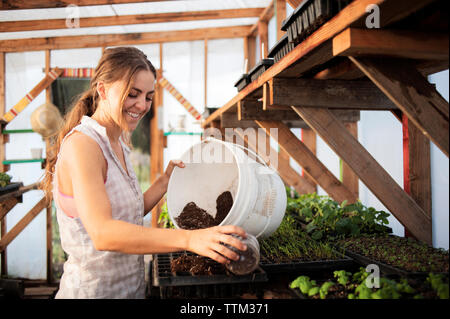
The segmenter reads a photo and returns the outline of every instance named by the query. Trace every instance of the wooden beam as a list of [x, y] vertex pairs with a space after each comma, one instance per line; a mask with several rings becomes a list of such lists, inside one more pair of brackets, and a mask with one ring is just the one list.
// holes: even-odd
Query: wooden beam
[[305, 0], [286, 0], [287, 4], [288, 2], [290, 6], [294, 9], [295, 9]]
[[177, 31], [167, 31], [143, 33], [111, 34], [86, 35], [80, 36], [69, 36], [25, 39], [7, 40], [0, 41], [0, 50], [4, 52], [15, 52], [32, 51], [50, 49], [59, 49], [82, 48], [94, 47], [144, 44], [202, 40], [206, 38], [211, 39], [234, 38], [241, 38], [247, 35], [251, 26], [234, 26], [232, 27], [208, 28]]
[[14, 240], [27, 225], [44, 209], [47, 207], [47, 202], [45, 196], [11, 229], [8, 233], [1, 238], [0, 243], [0, 252], [3, 252], [12, 240]]
[[350, 109], [389, 110], [397, 108], [393, 102], [370, 81], [366, 80], [356, 81], [334, 80], [295, 79], [287, 78], [275, 78], [270, 82], [270, 105], [274, 107], [279, 106], [296, 106]]
[[264, 21], [259, 21], [258, 24], [258, 33], [260, 41], [260, 59], [267, 58], [269, 49], [268, 46], [268, 23]]
[[449, 157], [449, 104], [436, 90], [434, 86], [413, 67], [410, 62], [400, 59], [383, 59], [356, 57], [349, 57], [397, 106], [407, 117]]
[[[315, 156], [317, 152], [317, 136], [313, 130], [312, 131], [309, 127], [307, 128], [302, 128], [301, 133], [301, 139], [302, 141]], [[302, 174], [306, 180], [307, 179], [314, 187], [314, 192], [317, 192], [317, 185], [314, 181], [314, 180], [309, 177], [307, 173], [306, 175], [304, 169], [302, 169]]]
[[[108, 16], [85, 18], [80, 18], [79, 21], [80, 28], [108, 26], [127, 25], [141, 24], [162, 23], [188, 21], [240, 18], [253, 17], [259, 17], [265, 8], [245, 8], [241, 9], [212, 10], [204, 11], [189, 11], [151, 14], [128, 15], [114, 16]], [[14, 21], [0, 22], [0, 32], [34, 31], [39, 30], [47, 30], [66, 29], [66, 19], [48, 19], [44, 20], [34, 20]]]
[[[278, 164], [277, 170], [280, 176], [286, 184], [291, 186], [300, 194], [306, 194], [313, 193], [315, 189], [314, 185], [305, 177], [303, 177], [296, 172], [290, 165], [283, 165], [284, 161], [280, 162], [278, 157]], [[259, 141], [251, 138], [251, 136], [243, 134], [242, 130], [234, 130], [236, 134], [240, 136], [250, 148], [254, 151], [269, 165], [271, 164], [271, 158], [265, 152], [261, 152], [258, 146]], [[277, 151], [271, 147], [269, 142], [269, 154], [277, 154]], [[270, 138], [269, 134], [266, 138]], [[272, 161], [273, 164], [273, 158]]]
[[359, 177], [372, 192], [403, 225], [410, 230], [415, 237], [430, 244], [429, 240], [431, 231], [431, 221], [429, 217], [418, 205], [395, 181], [358, 141], [347, 131], [345, 127], [329, 110], [325, 109], [292, 107], [331, 148]]
[[340, 203], [346, 200], [351, 203], [356, 202], [357, 199], [353, 195], [326, 167], [323, 163], [319, 161], [315, 155], [310, 151], [306, 145], [295, 136], [286, 125], [278, 121], [256, 121], [260, 127], [264, 129], [268, 135], [270, 132], [270, 128], [278, 128], [278, 144], [288, 155], [300, 165], [309, 176], [329, 194], [332, 198]]
[[285, 33], [285, 31], [281, 30], [281, 27], [283, 22], [286, 18], [286, 0], [276, 0], [274, 3], [275, 7], [276, 23], [277, 37], [277, 41], [280, 40]]
[[[359, 198], [359, 179], [358, 177], [345, 161], [340, 160], [342, 161], [342, 180], [343, 184], [347, 186], [348, 189], [353, 192], [356, 198]], [[347, 122], [349, 123], [344, 123], [344, 125], [350, 134], [357, 140], [358, 140], [358, 126], [357, 122]]]
[[333, 56], [352, 56], [387, 56], [416, 59], [449, 60], [449, 44], [448, 33], [418, 32], [419, 31], [397, 30], [363, 29], [348, 28], [338, 35], [333, 38]]
[[[417, 203], [424, 211], [431, 220], [432, 218], [432, 199], [431, 176], [431, 172], [430, 141], [423, 135], [421, 131], [417, 129], [413, 123], [409, 121], [407, 117], [403, 114], [402, 118], [403, 130], [403, 148], [404, 152], [403, 156], [404, 176], [404, 189]], [[405, 236], [410, 237], [411, 234], [409, 230], [405, 228]], [[430, 232], [428, 241], [432, 243], [432, 235]]]
[[268, 6], [264, 9], [259, 18], [258, 22], [255, 23], [251, 28], [249, 32], [248, 36], [256, 36], [257, 31], [259, 23], [262, 22], [268, 23], [273, 16], [274, 14], [274, 0], [272, 0]]
[[55, 1], [49, 0], [10, 0], [6, 1], [2, 1], [0, 4], [0, 10], [32, 9], [51, 8], [61, 8], [66, 7], [71, 4], [79, 6], [88, 6], [107, 5], [118, 4], [135, 3], [150, 2], [173, 1], [178, 1], [176, 0], [112, 0], [59, 0]]
[[19, 203], [19, 199], [16, 197], [12, 197], [0, 202], [0, 222], [2, 222], [8, 212], [18, 203]]
[[[5, 58], [6, 54], [0, 51], [0, 119], [2, 119], [5, 112]], [[2, 163], [5, 159], [5, 144], [7, 141], [7, 137], [3, 134], [4, 124], [0, 123], [0, 172], [6, 172], [6, 166]]]
[[208, 101], [207, 96], [208, 96], [207, 92], [208, 86], [208, 39], [204, 39], [204, 107], [206, 108], [208, 105]]
[[[242, 120], [257, 120], [280, 121], [298, 121], [302, 120], [297, 113], [292, 110], [268, 110], [264, 111], [262, 108], [262, 103], [257, 101], [241, 101], [238, 110], [238, 117]], [[356, 122], [360, 120], [360, 111], [356, 110], [335, 109], [331, 111], [336, 116], [343, 122]], [[306, 122], [302, 127], [308, 128]]]

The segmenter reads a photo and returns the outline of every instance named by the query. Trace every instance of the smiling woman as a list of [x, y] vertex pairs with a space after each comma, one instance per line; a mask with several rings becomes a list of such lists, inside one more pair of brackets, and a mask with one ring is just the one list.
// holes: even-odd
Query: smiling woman
[[166, 170], [143, 194], [130, 160], [129, 138], [139, 122], [150, 110], [154, 93], [156, 71], [146, 55], [136, 48], [126, 47], [106, 49], [90, 82], [90, 87], [66, 116], [65, 123], [57, 138], [53, 148], [49, 153], [42, 188], [48, 197], [53, 196], [56, 207], [62, 247], [68, 256], [56, 298], [141, 298], [145, 297], [144, 254], [165, 253], [188, 250], [223, 263], [239, 258], [235, 252], [220, 243], [226, 244], [241, 250], [246, 249], [241, 241], [228, 234], [237, 234], [245, 239], [246, 235], [243, 229], [235, 226], [224, 226], [198, 230], [162, 229], [143, 227], [143, 218], [161, 199], [166, 192], [169, 179], [175, 166], [184, 167], [182, 161], [170, 161]]

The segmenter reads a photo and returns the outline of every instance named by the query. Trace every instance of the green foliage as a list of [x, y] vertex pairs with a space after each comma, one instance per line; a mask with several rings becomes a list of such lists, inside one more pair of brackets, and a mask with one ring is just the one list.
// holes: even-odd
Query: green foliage
[[387, 218], [389, 214], [383, 211], [378, 211], [371, 207], [365, 207], [360, 201], [349, 205], [346, 200], [340, 204], [327, 196], [321, 196], [315, 193], [309, 194], [296, 195], [292, 198], [288, 196], [287, 213], [297, 219], [307, 224], [306, 230], [314, 240], [334, 240], [339, 238], [352, 237], [362, 234], [385, 233], [389, 231]]
[[168, 213], [167, 204], [167, 202], [165, 202], [161, 209], [161, 212], [158, 220], [158, 224], [162, 225], [162, 228], [170, 228], [174, 229], [175, 227]]
[[320, 297], [320, 299], [326, 299], [330, 294], [334, 294], [331, 298], [339, 296], [339, 298], [347, 296], [348, 299], [396, 299], [407, 298], [414, 299], [435, 298], [428, 291], [424, 290], [424, 286], [429, 286], [436, 294], [440, 299], [449, 299], [449, 294], [448, 278], [441, 274], [436, 274], [430, 273], [426, 279], [421, 282], [411, 281], [420, 286], [421, 291], [414, 289], [406, 278], [392, 279], [383, 277], [379, 278], [380, 285], [379, 288], [371, 288], [366, 284], [366, 280], [369, 275], [362, 266], [359, 271], [354, 273], [348, 272], [344, 270], [337, 270], [333, 272], [334, 278], [337, 278], [337, 283], [330, 280], [323, 282], [320, 286], [308, 276], [299, 276], [290, 284], [290, 288], [295, 289], [299, 289], [303, 295], [316, 299]]
[[317, 242], [310, 239], [306, 232], [302, 230], [300, 226], [293, 216], [287, 215], [286, 214], [279, 227], [270, 237], [263, 239], [259, 239], [261, 254], [261, 256], [272, 262], [291, 262], [295, 260], [313, 261], [316, 260], [332, 260], [341, 259], [342, 257], [334, 251], [330, 244]]
[[0, 187], [5, 187], [10, 184], [10, 181], [12, 177], [9, 175], [5, 173], [1, 172], [0, 173]]
[[439, 298], [442, 299], [449, 299], [449, 286], [448, 281], [446, 284], [443, 280], [443, 275], [430, 273], [426, 280], [436, 292]]

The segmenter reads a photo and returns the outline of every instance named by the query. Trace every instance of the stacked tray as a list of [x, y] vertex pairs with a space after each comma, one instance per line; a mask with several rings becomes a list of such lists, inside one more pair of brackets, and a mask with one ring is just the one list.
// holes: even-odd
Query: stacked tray
[[234, 86], [237, 88], [238, 92], [240, 92], [242, 90], [251, 82], [249, 77], [248, 74], [243, 74], [240, 79], [236, 82]]
[[332, 260], [307, 261], [299, 260], [293, 260], [288, 263], [274, 263], [268, 259], [263, 256], [260, 261], [260, 266], [268, 273], [282, 273], [296, 271], [306, 273], [320, 271], [342, 269], [350, 269], [355, 267], [355, 263], [352, 258], [344, 255], [341, 255], [340, 259]]
[[289, 43], [288, 34], [286, 34], [275, 44], [276, 45], [270, 49], [268, 56], [269, 58], [273, 58], [275, 63], [279, 61], [286, 55], [293, 50], [295, 46], [294, 43], [290, 42]]
[[338, 13], [352, 1], [350, 0], [309, 0], [304, 2], [298, 7], [295, 10], [283, 23], [281, 29], [282, 30], [287, 32], [289, 41], [296, 45], [305, 39], [308, 35], [312, 33]]
[[250, 81], [252, 82], [254, 81], [260, 76], [268, 69], [274, 64], [274, 60], [270, 58], [271, 59], [263, 59], [257, 63], [249, 73]]

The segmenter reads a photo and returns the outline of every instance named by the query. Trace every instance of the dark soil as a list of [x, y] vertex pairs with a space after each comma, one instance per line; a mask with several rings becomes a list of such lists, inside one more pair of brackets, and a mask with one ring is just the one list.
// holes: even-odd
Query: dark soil
[[250, 248], [244, 251], [239, 251], [239, 255], [240, 257], [238, 261], [231, 261], [231, 262], [228, 269], [233, 273], [237, 275], [249, 274], [249, 270], [253, 269], [256, 262], [257, 257], [255, 256], [255, 252]]
[[211, 227], [216, 225], [215, 219], [209, 214], [204, 210], [197, 206], [194, 202], [189, 202], [184, 208], [181, 214], [177, 217], [175, 219], [177, 223], [181, 228], [190, 230], [206, 228]]
[[215, 218], [216, 225], [219, 225], [225, 218], [227, 216], [233, 205], [233, 199], [231, 194], [228, 190], [219, 196], [216, 201], [216, 205], [217, 211]]
[[362, 236], [354, 238], [345, 239], [338, 242], [339, 245], [351, 251], [383, 263], [411, 272], [424, 272], [449, 273], [449, 252], [431, 247], [424, 243], [415, 240], [411, 238], [407, 238], [395, 236], [381, 235], [376, 236]]
[[219, 225], [225, 218], [228, 214], [233, 204], [233, 199], [231, 193], [228, 190], [217, 197], [216, 204], [217, 211], [215, 219], [205, 210], [199, 207], [193, 202], [188, 203], [183, 209], [182, 213], [177, 217], [175, 219], [176, 222], [181, 228], [191, 230], [198, 229], [207, 228]]
[[193, 275], [208, 275], [225, 274], [226, 270], [224, 266], [206, 257], [198, 256], [185, 255], [181, 255], [181, 256], [171, 261], [171, 268], [172, 272], [181, 273], [190, 273]]

